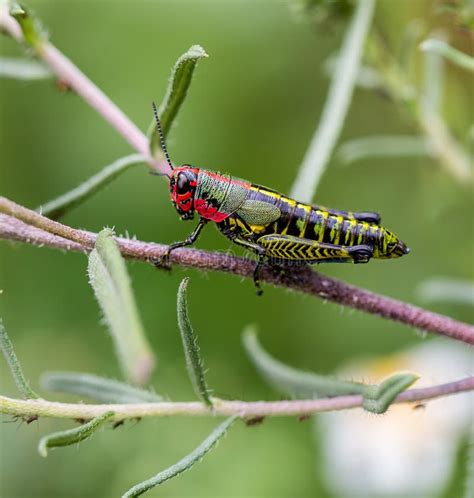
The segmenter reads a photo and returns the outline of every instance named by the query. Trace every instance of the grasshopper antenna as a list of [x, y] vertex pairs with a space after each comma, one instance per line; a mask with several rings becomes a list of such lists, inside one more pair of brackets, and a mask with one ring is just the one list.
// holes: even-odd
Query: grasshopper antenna
[[171, 169], [172, 170], [174, 169], [167, 149], [163, 132], [156, 105], [153, 101], [152, 103], [153, 111], [157, 127], [157, 130], [159, 135], [160, 143], [162, 150], [165, 155], [167, 162]]

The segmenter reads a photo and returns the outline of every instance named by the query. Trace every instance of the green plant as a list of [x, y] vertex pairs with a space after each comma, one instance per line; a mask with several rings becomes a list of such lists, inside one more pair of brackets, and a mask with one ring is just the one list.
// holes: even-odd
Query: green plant
[[[187, 310], [185, 281], [179, 291], [178, 316], [190, 378], [200, 401], [183, 403], [164, 401], [159, 394], [87, 374], [55, 373], [45, 376], [44, 386], [98, 400], [99, 404], [78, 404], [54, 403], [36, 398], [25, 380], [3, 327], [2, 344], [25, 401], [0, 396], [0, 412], [27, 419], [46, 416], [85, 421], [79, 428], [42, 438], [39, 451], [44, 455], [47, 448], [75, 443], [86, 438], [102, 425], [140, 417], [182, 415], [231, 416], [187, 457], [138, 488], [132, 488], [125, 496], [135, 496], [192, 466], [223, 436], [237, 417], [250, 424], [269, 416], [304, 416], [322, 411], [362, 406], [376, 413], [384, 412], [392, 402], [416, 401], [474, 389], [472, 377], [445, 385], [405, 391], [416, 378], [413, 374], [397, 374], [376, 387], [298, 371], [280, 364], [263, 351], [253, 335], [245, 334], [245, 345], [259, 371], [278, 390], [291, 397], [296, 395], [302, 398], [289, 401], [257, 403], [218, 399], [210, 396]], [[133, 165], [146, 163], [153, 169], [163, 170], [165, 166], [154, 133], [147, 137], [89, 80], [48, 41], [38, 23], [23, 7], [15, 6], [12, 12], [18, 24], [5, 12], [1, 12], [0, 26], [19, 41], [26, 40], [36, 55], [49, 66], [48, 78], [53, 73], [80, 95], [115, 127], [138, 153], [121, 158], [77, 188], [38, 209], [43, 215], [0, 197], [0, 237], [7, 239], [89, 253], [90, 278], [116, 344], [119, 362], [128, 381], [146, 385], [153, 363], [152, 354], [145, 338], [121, 256], [146, 261], [162, 256], [167, 246], [115, 237], [109, 229], [97, 234], [75, 229], [54, 221], [72, 207], [78, 206], [108, 182]], [[413, 86], [376, 34], [368, 32], [374, 1], [360, 1], [358, 14], [345, 46], [357, 49], [357, 58], [352, 51], [345, 55], [352, 65], [342, 85], [340, 76], [334, 73], [333, 99], [328, 99], [321, 130], [328, 129], [332, 140], [323, 142], [328, 149], [322, 155], [320, 147], [312, 148], [308, 162], [313, 180], [299, 182], [306, 186], [300, 195], [311, 198], [339, 136], [353, 88], [357, 84], [364, 45], [368, 45], [365, 57], [376, 72], [377, 80], [396, 102], [401, 103], [422, 132], [422, 137], [412, 137], [421, 148], [415, 148], [418, 154], [429, 150], [457, 179], [471, 179], [470, 169], [466, 167], [466, 153], [449, 132], [446, 125], [429, 105], [430, 99], [413, 92]], [[471, 326], [386, 297], [374, 294], [306, 269], [289, 274], [277, 274], [268, 269], [263, 273], [263, 280], [281, 287], [289, 288], [459, 340], [470, 344], [474, 344], [474, 332]], [[164, 120], [165, 133], [169, 131], [187, 92], [197, 61], [207, 55], [200, 47], [194, 46], [176, 61], [166, 96], [160, 107]], [[252, 263], [244, 259], [195, 250], [181, 250], [172, 256], [172, 264], [231, 273], [249, 278], [253, 269]], [[387, 154], [387, 147], [372, 143], [361, 148], [365, 153]], [[414, 141], [397, 142], [398, 153], [409, 153]], [[462, 67], [470, 67], [468, 59], [462, 58]], [[426, 145], [426, 139], [434, 143], [434, 151]], [[436, 96], [436, 88], [427, 94]], [[354, 33], [359, 34], [354, 47]]]

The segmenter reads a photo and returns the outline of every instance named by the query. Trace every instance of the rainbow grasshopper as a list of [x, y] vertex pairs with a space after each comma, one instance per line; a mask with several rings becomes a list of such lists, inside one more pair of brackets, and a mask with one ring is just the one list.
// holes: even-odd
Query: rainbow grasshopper
[[409, 249], [396, 235], [380, 225], [380, 215], [373, 212], [347, 212], [299, 202], [273, 190], [227, 175], [185, 164], [179, 167], [173, 167], [166, 146], [156, 106], [152, 105], [162, 148], [171, 171], [168, 176], [171, 199], [182, 220], [192, 220], [196, 211], [200, 218], [198, 225], [186, 240], [171, 244], [162, 258], [154, 263], [159, 266], [168, 264], [170, 253], [177, 248], [192, 245], [197, 239], [205, 225], [210, 221], [216, 223], [218, 229], [231, 241], [256, 253], [257, 257], [253, 278], [258, 294], [262, 294], [259, 277], [262, 268], [266, 262], [283, 268], [292, 264], [331, 262], [367, 263], [371, 258], [384, 259], [398, 258], [408, 253]]

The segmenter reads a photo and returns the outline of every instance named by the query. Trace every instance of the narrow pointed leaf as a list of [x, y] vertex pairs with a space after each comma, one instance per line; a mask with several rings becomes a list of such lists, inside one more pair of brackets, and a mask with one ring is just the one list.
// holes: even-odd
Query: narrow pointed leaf
[[[381, 76], [378, 71], [374, 67], [362, 64], [360, 64], [356, 80], [357, 86], [361, 88], [371, 90], [383, 88], [383, 81]], [[325, 73], [332, 79], [337, 68], [338, 62], [337, 56], [331, 56], [325, 61], [323, 69]]]
[[119, 381], [104, 378], [87, 373], [65, 372], [48, 372], [43, 374], [40, 380], [40, 384], [42, 388], [49, 391], [73, 394], [91, 399], [103, 403], [144, 403], [161, 402], [163, 398], [153, 392], [138, 388]]
[[381, 414], [385, 412], [398, 395], [409, 387], [420, 377], [412, 373], [396, 373], [386, 379], [377, 385], [367, 386], [363, 394], [364, 398], [363, 406], [365, 410], [374, 413]]
[[347, 165], [357, 161], [364, 160], [368, 158], [389, 157], [426, 157], [430, 155], [431, 151], [428, 141], [421, 137], [414, 136], [394, 135], [378, 136], [377, 135], [360, 138], [345, 142], [338, 149], [337, 155], [340, 160]]
[[40, 439], [38, 447], [38, 451], [41, 456], [46, 457], [48, 452], [48, 448], [61, 447], [68, 446], [77, 443], [86, 439], [110, 418], [114, 415], [114, 412], [109, 411], [95, 418], [89, 422], [78, 427], [71, 429], [50, 434]]
[[154, 367], [155, 359], [146, 337], [138, 312], [125, 264], [113, 236], [113, 231], [109, 229], [103, 229], [97, 237], [95, 247], [89, 256], [88, 272], [90, 281], [115, 345], [117, 356], [123, 372], [127, 380], [134, 384], [142, 385], [147, 382]]
[[156, 475], [152, 478], [136, 485], [125, 493], [121, 498], [130, 498], [139, 496], [156, 486], [161, 484], [168, 480], [173, 478], [185, 471], [190, 469], [193, 465], [200, 461], [218, 442], [226, 433], [238, 417], [234, 416], [227, 419], [214, 430], [197, 448], [188, 455], [174, 465]]
[[[163, 132], [166, 137], [169, 132], [189, 89], [197, 63], [202, 59], [208, 57], [204, 49], [198, 45], [192, 45], [188, 51], [179, 57], [172, 70], [165, 97], [159, 107], [159, 113]], [[149, 128], [148, 135], [150, 139], [150, 149], [153, 156], [156, 156], [156, 152], [161, 151], [159, 137], [153, 120]]]
[[408, 373], [397, 373], [386, 379], [380, 384], [373, 385], [341, 380], [330, 376], [324, 376], [291, 368], [276, 360], [267, 353], [258, 342], [255, 332], [251, 327], [244, 332], [243, 339], [245, 348], [250, 358], [264, 379], [278, 391], [291, 396], [304, 398], [325, 397], [331, 397], [344, 395], [359, 394], [363, 396], [363, 408], [373, 413], [384, 413], [397, 396], [419, 378], [416, 374]]
[[144, 163], [145, 159], [141, 154], [134, 154], [120, 158], [107, 166], [100, 171], [73, 189], [35, 209], [43, 215], [52, 219], [58, 219], [68, 211], [81, 204], [121, 174], [133, 166]]
[[194, 335], [193, 329], [188, 315], [187, 296], [187, 286], [189, 279], [185, 278], [181, 283], [178, 292], [177, 306], [178, 322], [180, 331], [185, 355], [187, 370], [195, 392], [198, 397], [208, 406], [212, 407], [212, 402], [209, 396], [209, 392], [204, 375], [203, 364], [199, 352], [199, 347], [197, 343], [197, 339]]
[[439, 55], [444, 57], [458, 66], [471, 72], [474, 72], [474, 58], [452, 47], [444, 41], [436, 39], [429, 39], [420, 44], [421, 50]]
[[365, 388], [365, 384], [354, 382], [341, 380], [334, 377], [320, 375], [295, 369], [290, 367], [275, 359], [264, 350], [257, 339], [257, 335], [253, 327], [248, 327], [243, 334], [243, 344], [250, 359], [261, 375], [271, 386], [279, 392], [294, 397], [303, 398], [328, 397], [349, 394], [362, 394]]
[[27, 58], [7, 57], [0, 57], [0, 78], [8, 78], [28, 81], [48, 79], [52, 77], [52, 74], [46, 66], [39, 62]]
[[23, 373], [20, 363], [14, 351], [13, 346], [4, 326], [1, 317], [0, 319], [0, 347], [6, 360], [11, 372], [16, 385], [21, 394], [28, 399], [36, 399], [40, 398], [31, 388]]
[[16, 2], [12, 2], [10, 10], [10, 15], [16, 19], [22, 30], [25, 41], [31, 46], [36, 49], [39, 49], [41, 45], [47, 38], [44, 30], [38, 18], [34, 15], [30, 9], [28, 9]]
[[423, 282], [417, 287], [417, 293], [420, 299], [430, 303], [441, 302], [463, 304], [474, 306], [474, 281], [465, 279], [459, 279], [444, 277], [434, 277]]

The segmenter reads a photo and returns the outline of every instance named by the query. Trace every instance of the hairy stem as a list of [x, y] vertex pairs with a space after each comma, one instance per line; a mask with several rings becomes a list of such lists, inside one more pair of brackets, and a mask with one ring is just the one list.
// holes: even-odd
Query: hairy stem
[[[76, 66], [52, 44], [45, 40], [33, 47], [37, 56], [42, 59], [54, 74], [65, 84], [74, 91], [87, 103], [94, 109], [138, 152], [145, 157], [147, 162], [151, 164], [165, 174], [169, 170], [166, 161], [154, 161], [150, 154], [148, 138], [103, 91], [99, 88]], [[23, 42], [23, 35], [18, 24], [9, 14], [6, 6], [0, 6], [0, 31], [4, 31], [19, 42]]]
[[[284, 273], [278, 273], [267, 267], [262, 271], [262, 281], [277, 286], [291, 289], [409, 325], [413, 327], [453, 338], [474, 345], [474, 326], [469, 325], [400, 301], [359, 288], [316, 272], [309, 267], [296, 268]], [[89, 252], [94, 246], [96, 234], [72, 228], [44, 217], [1, 196], [0, 199], [0, 226], [0, 239], [13, 240], [26, 243], [63, 249], [69, 251]], [[255, 267], [254, 261], [223, 253], [181, 248], [172, 252], [170, 262], [177, 265], [205, 270], [219, 271], [245, 277], [251, 278]], [[115, 239], [121, 252], [124, 257], [148, 262], [161, 258], [167, 248], [166, 245], [119, 238]]]
[[[99, 404], [93, 405], [53, 402], [42, 400], [21, 400], [0, 396], [0, 413], [23, 417], [38, 416], [73, 419], [92, 419], [110, 411], [114, 412], [112, 420], [116, 421], [146, 417], [153, 417], [179, 415], [194, 416], [228, 416], [235, 415], [244, 418], [275, 416], [295, 416], [306, 415], [318, 412], [341, 410], [352, 408], [361, 407], [363, 403], [363, 395], [349, 395], [323, 399], [307, 400], [265, 401], [250, 402], [238, 401], [227, 401], [213, 398], [214, 411], [210, 412], [208, 406], [200, 402], [170, 402], [127, 404]], [[411, 389], [403, 392], [395, 399], [394, 403], [406, 403], [422, 401], [458, 393], [474, 390], [474, 377], [469, 377], [457, 381], [427, 388]]]

